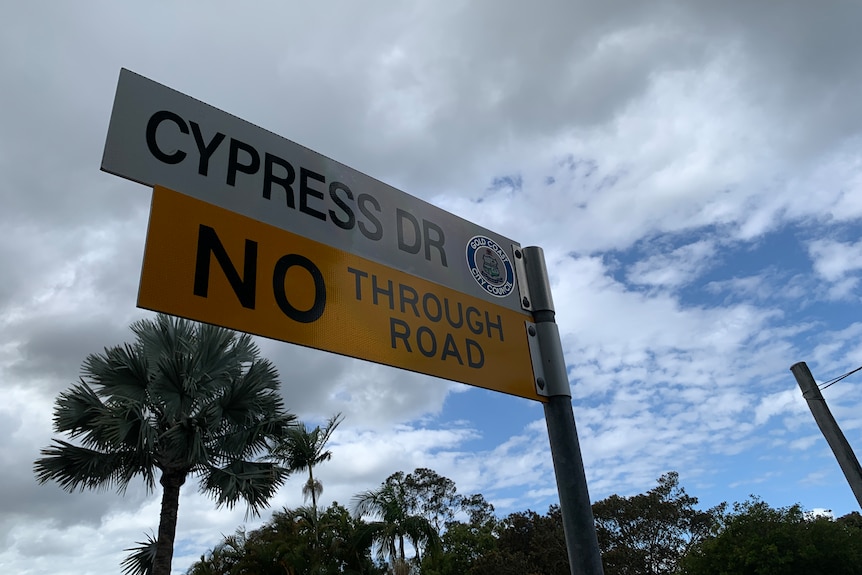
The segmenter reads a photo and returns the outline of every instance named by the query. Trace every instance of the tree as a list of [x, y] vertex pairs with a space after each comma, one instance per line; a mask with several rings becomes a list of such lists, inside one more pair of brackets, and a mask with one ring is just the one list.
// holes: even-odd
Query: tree
[[495, 527], [496, 547], [477, 558], [469, 572], [472, 575], [514, 575], [522, 573], [550, 575], [567, 575], [571, 572], [569, 566], [560, 508], [556, 505], [551, 505], [546, 516], [530, 510], [513, 513], [498, 522]]
[[473, 495], [462, 497], [460, 501], [460, 506], [462, 511], [467, 514], [470, 526], [482, 526], [496, 523], [495, 509], [493, 505], [487, 501], [482, 494], [473, 494]]
[[717, 534], [702, 541], [690, 550], [680, 563], [680, 573], [687, 575], [721, 575], [729, 573], [743, 575], [793, 575], [803, 573], [807, 575], [862, 575], [862, 528], [852, 514], [834, 521], [827, 517], [816, 517], [806, 514], [799, 505], [775, 509], [759, 499], [753, 497], [744, 502], [734, 504], [733, 511], [724, 518]]
[[335, 503], [316, 515], [309, 506], [275, 512], [270, 520], [260, 528], [248, 533], [238, 529], [236, 534], [227, 537], [189, 569], [188, 575], [382, 575], [383, 571], [375, 566], [371, 559], [370, 544], [362, 545], [357, 534], [362, 522], [353, 518], [343, 506]]
[[314, 477], [313, 468], [317, 465], [331, 458], [331, 452], [325, 449], [332, 434], [344, 418], [339, 413], [329, 419], [322, 429], [319, 425], [310, 431], [304, 423], [299, 423], [290, 427], [284, 435], [273, 448], [271, 457], [276, 461], [281, 462], [290, 472], [307, 470], [309, 478], [303, 487], [303, 495], [307, 500], [310, 495], [313, 510], [317, 510], [317, 499], [322, 492], [322, 484]]
[[494, 531], [497, 524], [493, 506], [480, 494], [460, 498], [460, 510], [468, 516], [468, 522], [454, 521], [447, 521], [441, 539], [441, 550], [437, 557], [433, 558], [426, 556], [422, 563], [421, 573], [429, 575], [464, 575], [472, 572], [473, 567], [481, 558], [497, 550], [497, 537]]
[[434, 528], [438, 535], [442, 535], [446, 524], [454, 520], [456, 514], [462, 507], [463, 497], [457, 493], [457, 488], [452, 480], [443, 476], [428, 468], [416, 468], [413, 472], [406, 474], [401, 471], [391, 474], [384, 483], [392, 486], [401, 498], [406, 514], [424, 517]]
[[421, 562], [421, 553], [423, 549], [432, 553], [439, 549], [439, 536], [435, 528], [427, 518], [414, 512], [416, 502], [410, 498], [402, 472], [391, 475], [378, 489], [360, 493], [353, 497], [353, 515], [358, 518], [369, 516], [375, 519], [362, 527], [362, 538], [377, 546], [377, 555], [380, 560], [389, 559], [390, 563], [396, 571], [407, 569], [405, 542], [411, 543], [416, 551], [416, 563]]
[[706, 511], [696, 510], [697, 498], [689, 496], [679, 484], [679, 478], [677, 472], [671, 472], [659, 477], [657, 486], [645, 493], [629, 497], [614, 495], [595, 503], [592, 508], [596, 524], [597, 535], [606, 575], [656, 575], [673, 573], [679, 560], [691, 546], [703, 540], [715, 526], [724, 509], [724, 504]]
[[838, 518], [836, 522], [848, 528], [854, 528], [862, 531], [862, 516], [858, 511], [853, 511], [853, 512]]
[[295, 417], [285, 412], [278, 390], [278, 375], [272, 363], [259, 357], [259, 351], [250, 336], [210, 325], [159, 315], [155, 319], [133, 322], [134, 343], [104, 349], [103, 353], [88, 355], [82, 366], [83, 375], [79, 382], [60, 394], [55, 405], [53, 421], [55, 431], [80, 442], [80, 446], [58, 438], [42, 451], [33, 468], [39, 483], [55, 481], [68, 492], [114, 486], [122, 494], [135, 476], [141, 476], [149, 492], [155, 488], [156, 475], [162, 488], [161, 513], [152, 568], [153, 575], [169, 575], [175, 538], [180, 489], [190, 474], [199, 475], [201, 490], [211, 495], [219, 506], [245, 501], [251, 514], [258, 514], [285, 478], [285, 470], [273, 463], [257, 460], [286, 429]]
[[[438, 534], [442, 534], [445, 524], [453, 520], [456, 512], [461, 506], [462, 498], [457, 492], [455, 482], [443, 476], [428, 468], [417, 468], [411, 473], [403, 477], [403, 488], [410, 513], [418, 513], [425, 517], [434, 527]], [[390, 477], [392, 481], [401, 481], [402, 474], [397, 473]]]

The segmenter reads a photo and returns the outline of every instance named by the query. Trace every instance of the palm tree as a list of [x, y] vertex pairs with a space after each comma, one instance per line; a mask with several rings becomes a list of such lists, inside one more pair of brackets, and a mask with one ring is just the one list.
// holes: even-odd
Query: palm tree
[[302, 471], [307, 470], [309, 477], [302, 489], [303, 496], [306, 500], [310, 497], [312, 501], [312, 509], [317, 513], [317, 500], [323, 490], [322, 485], [314, 476], [313, 467], [331, 458], [331, 452], [325, 448], [333, 432], [343, 420], [342, 414], [338, 413], [329, 419], [323, 427], [318, 426], [310, 431], [304, 422], [290, 426], [272, 450], [271, 458], [283, 464], [289, 472]]
[[403, 484], [389, 480], [379, 488], [357, 494], [353, 499], [353, 512], [355, 517], [369, 516], [377, 519], [363, 525], [363, 538], [377, 545], [377, 558], [383, 562], [388, 558], [395, 571], [406, 566], [405, 542], [410, 542], [416, 550], [416, 559], [417, 563], [421, 560], [420, 549], [433, 552], [439, 548], [440, 542], [439, 535], [429, 520], [420, 515], [411, 514], [411, 508]]
[[251, 514], [257, 515], [287, 475], [284, 469], [273, 463], [257, 460], [296, 418], [285, 411], [278, 390], [278, 375], [272, 363], [259, 357], [259, 351], [250, 336], [210, 325], [159, 315], [155, 319], [137, 321], [130, 326], [136, 337], [133, 343], [104, 349], [103, 353], [89, 355], [82, 365], [82, 379], [57, 397], [53, 421], [55, 430], [79, 441], [79, 445], [55, 438], [33, 465], [38, 482], [56, 481], [66, 492], [115, 486], [122, 494], [136, 475], [142, 477], [149, 492], [155, 488], [156, 474], [163, 489], [160, 519], [151, 574], [170, 575], [180, 490], [190, 473], [200, 476], [201, 490], [211, 495], [219, 506], [245, 501]]

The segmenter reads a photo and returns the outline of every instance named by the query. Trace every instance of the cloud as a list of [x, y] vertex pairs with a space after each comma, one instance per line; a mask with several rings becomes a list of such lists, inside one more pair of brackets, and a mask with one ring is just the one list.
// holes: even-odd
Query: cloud
[[[755, 409], [755, 423], [762, 424], [769, 420], [772, 417], [778, 416], [789, 412], [798, 414], [804, 412], [804, 401], [797, 389], [789, 389], [784, 391], [779, 392], [762, 397], [759, 403]], [[807, 441], [806, 437], [803, 441]]]
[[[0, 409], [0, 429], [10, 438], [0, 450], [7, 496], [0, 505], [1, 564], [20, 573], [100, 573], [116, 568], [124, 549], [155, 524], [158, 498], [134, 487], [123, 498], [111, 493], [66, 494], [54, 486], [36, 486], [31, 463], [51, 436], [51, 407], [56, 394], [74, 380], [87, 353], [131, 339], [127, 324], [148, 314], [134, 308], [148, 209], [148, 190], [98, 171], [118, 72], [122, 65], [273, 131], [527, 245], [540, 245], [546, 253], [592, 496], [641, 492], [671, 468], [703, 488], [703, 502], [727, 499], [754, 485], [778, 498], [836, 509], [856, 503], [822, 487], [843, 483], [786, 368], [803, 357], [821, 382], [859, 366], [858, 294], [862, 176], [858, 2], [823, 6], [798, 0], [781, 4], [660, 2], [472, 2], [463, 4], [348, 2], [295, 6], [268, 1], [252, 7], [218, 0], [215, 4], [149, 5], [17, 3], [0, 21], [0, 126], [0, 226], [0, 373], [5, 400]], [[319, 469], [326, 496], [347, 503], [356, 490], [374, 487], [391, 472], [426, 465], [455, 480], [463, 492], [484, 492], [504, 513], [553, 501], [551, 462], [539, 406], [430, 378], [277, 342], [258, 340], [280, 371], [287, 408], [313, 423], [341, 411], [347, 418], [333, 439], [333, 459]], [[243, 523], [243, 510], [220, 510], [190, 487], [182, 495], [177, 570]], [[855, 382], [850, 378], [828, 390], [828, 402], [853, 443], [862, 438]], [[294, 477], [279, 493], [272, 505], [299, 505], [302, 477]], [[49, 556], [43, 541], [57, 542]]]
[[858, 277], [847, 277], [862, 268], [862, 241], [855, 242], [844, 242], [827, 239], [819, 239], [811, 242], [808, 247], [809, 254], [813, 262], [816, 273], [830, 283], [830, 293], [837, 299], [854, 295], [855, 289], [859, 281]]
[[628, 276], [629, 282], [642, 285], [673, 288], [682, 286], [687, 284], [709, 267], [711, 258], [716, 254], [716, 248], [713, 242], [706, 240], [701, 240], [675, 249], [668, 254], [658, 254], [637, 262], [629, 269]]

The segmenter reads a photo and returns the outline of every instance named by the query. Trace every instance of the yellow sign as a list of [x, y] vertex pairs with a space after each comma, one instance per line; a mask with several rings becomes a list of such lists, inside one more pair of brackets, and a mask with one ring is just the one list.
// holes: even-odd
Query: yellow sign
[[419, 278], [156, 185], [154, 192], [137, 306], [277, 339], [545, 402], [536, 390], [525, 328], [531, 317]]

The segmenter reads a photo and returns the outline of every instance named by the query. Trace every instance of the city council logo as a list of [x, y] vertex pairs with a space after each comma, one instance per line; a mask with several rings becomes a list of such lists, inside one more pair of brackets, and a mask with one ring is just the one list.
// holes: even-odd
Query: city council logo
[[467, 263], [473, 277], [484, 290], [495, 297], [504, 297], [510, 294], [514, 287], [514, 271], [511, 261], [501, 246], [491, 239], [484, 236], [475, 236], [467, 243], [466, 252]]

